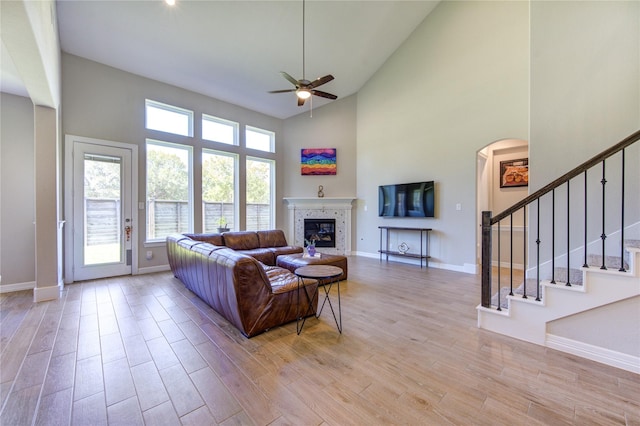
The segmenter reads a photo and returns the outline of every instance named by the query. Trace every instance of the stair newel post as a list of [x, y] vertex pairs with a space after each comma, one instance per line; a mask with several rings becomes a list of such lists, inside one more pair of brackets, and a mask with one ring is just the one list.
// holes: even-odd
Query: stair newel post
[[602, 160], [602, 178], [601, 182], [602, 186], [602, 232], [601, 236], [602, 244], [602, 264], [600, 269], [605, 270], [607, 269], [605, 262], [605, 255], [606, 257], [605, 248], [605, 241], [606, 237], [605, 228], [605, 210], [606, 212], [605, 204], [606, 200], [605, 199], [605, 188], [607, 182], [605, 176], [605, 166], [606, 160]]
[[481, 305], [486, 308], [490, 308], [491, 302], [491, 237], [491, 211], [482, 211], [482, 249], [481, 253], [482, 271]]
[[527, 207], [523, 205], [523, 229], [524, 231], [523, 240], [523, 287], [524, 293], [522, 297], [524, 299], [528, 299], [527, 292], [527, 241], [528, 237], [527, 218], [526, 212]]
[[513, 213], [511, 213], [510, 216], [510, 291], [509, 295], [512, 296], [514, 295], [513, 290]]
[[571, 286], [570, 279], [571, 272], [570, 271], [570, 213], [570, 179], [565, 183], [567, 183], [567, 231], [566, 235], [567, 239], [567, 248], [566, 252], [567, 260], [567, 277], [566, 286]]
[[624, 265], [624, 242], [625, 208], [625, 149], [622, 149], [621, 153], [622, 157], [621, 178], [621, 240], [620, 253], [621, 265], [619, 271], [622, 272], [626, 272]]
[[552, 191], [552, 201], [551, 222], [552, 220], [551, 226], [552, 230], [551, 243], [551, 254], [552, 272], [551, 283], [553, 284], [557, 283], [555, 281], [555, 188]]
[[588, 214], [587, 193], [587, 169], [584, 172], [584, 248], [583, 246], [584, 254], [584, 260], [583, 267], [588, 269], [587, 253], [587, 249], [588, 245], [587, 240], [587, 218]]
[[537, 216], [536, 220], [537, 224], [537, 229], [536, 250], [537, 248], [536, 259], [536, 301], [540, 301], [540, 242], [541, 244], [540, 235], [540, 198], [538, 198], [536, 202], [537, 212]]
[[498, 299], [497, 306], [498, 304], [497, 310], [499, 311], [503, 310], [501, 308], [501, 224], [500, 220], [497, 224], [498, 228], [497, 229], [497, 254], [498, 258], [497, 279], [497, 284], [498, 290], [497, 288]]

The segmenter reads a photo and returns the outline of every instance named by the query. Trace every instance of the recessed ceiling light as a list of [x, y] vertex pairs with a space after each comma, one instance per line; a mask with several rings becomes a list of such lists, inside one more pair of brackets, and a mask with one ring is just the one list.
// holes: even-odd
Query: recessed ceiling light
[[176, 2], [176, 0], [165, 0], [166, 4], [170, 6], [174, 6]]

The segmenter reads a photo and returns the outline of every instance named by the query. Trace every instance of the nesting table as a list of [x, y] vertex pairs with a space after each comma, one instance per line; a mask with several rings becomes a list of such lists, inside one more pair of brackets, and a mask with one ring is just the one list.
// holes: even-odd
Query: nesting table
[[[302, 281], [305, 278], [317, 279], [319, 283], [324, 283], [323, 288], [325, 293], [325, 297], [319, 310], [315, 316], [319, 318], [327, 301], [332, 312], [338, 331], [342, 333], [340, 290], [340, 278], [344, 271], [339, 267], [327, 265], [311, 265], [297, 268], [294, 272], [298, 279], [298, 289], [297, 326], [297, 334], [300, 334], [305, 323], [307, 317], [312, 311], [312, 301], [315, 296], [315, 292], [318, 292], [320, 285], [317, 286], [313, 294], [309, 294], [307, 288]], [[331, 300], [329, 295], [331, 288], [336, 283], [338, 290], [338, 315], [337, 317]], [[300, 310], [300, 298], [301, 288], [307, 298], [308, 304], [307, 310], [302, 316]]]

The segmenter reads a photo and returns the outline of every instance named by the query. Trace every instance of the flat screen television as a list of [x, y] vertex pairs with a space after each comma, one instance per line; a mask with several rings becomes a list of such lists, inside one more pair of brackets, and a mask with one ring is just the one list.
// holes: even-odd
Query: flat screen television
[[381, 185], [378, 190], [379, 198], [379, 216], [384, 217], [435, 217], [434, 192], [434, 182], [432, 181], [414, 183], [387, 185]]

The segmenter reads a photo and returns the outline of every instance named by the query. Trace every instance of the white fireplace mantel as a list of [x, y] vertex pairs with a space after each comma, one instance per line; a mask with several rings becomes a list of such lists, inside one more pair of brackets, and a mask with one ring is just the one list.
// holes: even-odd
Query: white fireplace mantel
[[322, 248], [317, 250], [331, 254], [338, 254], [349, 255], [351, 252], [351, 218], [352, 204], [356, 197], [286, 197], [282, 199], [287, 203], [289, 211], [289, 227], [288, 232], [293, 241], [293, 245], [304, 246], [304, 218], [316, 219], [331, 218], [336, 220], [336, 248]]

